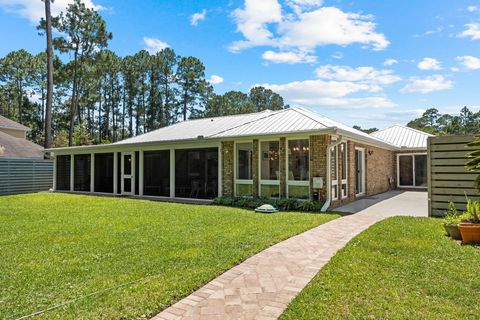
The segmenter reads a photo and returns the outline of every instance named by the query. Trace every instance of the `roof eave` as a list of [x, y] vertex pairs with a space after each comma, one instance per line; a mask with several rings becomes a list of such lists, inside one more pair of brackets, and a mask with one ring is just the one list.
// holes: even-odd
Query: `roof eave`
[[367, 144], [394, 151], [400, 150], [400, 148], [396, 146], [383, 141], [377, 138], [362, 136], [364, 135], [357, 134], [353, 132], [342, 129], [337, 128], [337, 132], [345, 137], [347, 137], [355, 139], [355, 140], [363, 142]]

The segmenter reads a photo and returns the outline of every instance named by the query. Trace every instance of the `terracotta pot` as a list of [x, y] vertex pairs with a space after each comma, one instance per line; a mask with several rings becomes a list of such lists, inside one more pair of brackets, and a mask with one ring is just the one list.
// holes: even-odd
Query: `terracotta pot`
[[480, 243], [480, 224], [474, 223], [459, 223], [458, 227], [460, 231], [463, 243], [467, 244], [470, 243]]
[[445, 224], [444, 227], [446, 232], [452, 239], [457, 240], [462, 240], [462, 237], [459, 229], [457, 224]]

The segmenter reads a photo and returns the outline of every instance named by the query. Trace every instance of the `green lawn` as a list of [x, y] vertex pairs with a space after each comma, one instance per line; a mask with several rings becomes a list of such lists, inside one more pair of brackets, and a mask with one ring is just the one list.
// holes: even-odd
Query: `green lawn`
[[330, 261], [288, 307], [280, 319], [478, 319], [480, 314], [480, 247], [462, 246], [444, 236], [442, 221], [438, 219], [424, 218], [396, 217], [386, 220], [375, 225], [354, 239]]
[[[138, 200], [76, 195], [42, 193], [0, 197], [0, 319], [14, 319], [74, 299], [100, 291], [92, 295], [52, 311], [43, 314], [38, 318], [81, 319], [118, 319], [146, 317], [153, 315], [249, 256], [281, 240], [338, 217], [334, 214], [279, 213], [267, 215], [234, 208], [166, 203]], [[128, 283], [107, 291], [101, 290]]]

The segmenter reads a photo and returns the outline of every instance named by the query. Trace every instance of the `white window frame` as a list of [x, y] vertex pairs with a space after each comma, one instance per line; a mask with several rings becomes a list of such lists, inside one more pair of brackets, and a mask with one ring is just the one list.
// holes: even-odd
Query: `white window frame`
[[[345, 161], [345, 179], [340, 179], [341, 181], [341, 187], [340, 189], [341, 199], [344, 199], [348, 197], [348, 150], [348, 145], [347, 141], [342, 141], [340, 145], [344, 144], [345, 148], [344, 147]], [[345, 185], [345, 194], [343, 191], [343, 185]], [[343, 159], [341, 159], [342, 163], [341, 165], [343, 166]], [[342, 176], [343, 174], [343, 169], [342, 171]]]
[[[276, 199], [280, 198], [280, 177], [276, 180], [265, 179], [261, 179], [262, 175], [262, 166], [261, 166], [263, 154], [262, 155], [262, 150], [261, 148], [262, 142], [278, 142], [279, 150], [279, 168], [280, 166], [280, 157], [281, 143], [280, 139], [263, 139], [258, 141], [259, 145], [258, 146], [259, 153], [258, 158], [258, 165], [259, 181], [259, 185], [258, 189], [260, 198], [262, 195], [261, 193], [262, 185], [273, 185], [278, 186], [279, 193], [279, 197], [278, 198], [274, 197], [271, 198]], [[280, 172], [280, 167], [279, 170]], [[281, 176], [281, 171], [280, 174]]]
[[[308, 198], [310, 198], [311, 188], [310, 190], [311, 170], [310, 166], [311, 152], [311, 147], [309, 135], [308, 137], [302, 136], [304, 137], [292, 137], [285, 139], [286, 165], [285, 164], [286, 171], [285, 175], [286, 175], [285, 179], [286, 183], [286, 197], [289, 198], [289, 186], [308, 186]], [[289, 141], [293, 141], [296, 140], [308, 140], [308, 145], [309, 157], [308, 161], [309, 169], [308, 167], [309, 176], [308, 180], [301, 181], [295, 180], [289, 180], [289, 174], [290, 170], [289, 165]], [[298, 199], [301, 200], [303, 199]]]
[[331, 171], [332, 165], [332, 149], [334, 149], [335, 166], [336, 174], [336, 179], [331, 181], [331, 190], [332, 200], [335, 201], [339, 199], [339, 193], [338, 186], [339, 178], [338, 153], [339, 155], [338, 149], [338, 145], [334, 146], [335, 147], [330, 148], [330, 161], [329, 168]]
[[[426, 186], [416, 186], [415, 175], [415, 156], [422, 155], [427, 157], [427, 153], [423, 152], [418, 152], [416, 153], [397, 153], [397, 187], [400, 188], [410, 188], [421, 189], [425, 189], [428, 187]], [[408, 156], [412, 157], [412, 168], [413, 172], [412, 173], [413, 181], [413, 185], [401, 185], [400, 182], [400, 161], [399, 163], [400, 156]]]
[[238, 179], [237, 177], [238, 173], [238, 169], [237, 164], [238, 166], [237, 144], [240, 144], [251, 143], [252, 147], [252, 154], [254, 149], [254, 144], [253, 140], [240, 140], [238, 141], [234, 141], [234, 192], [234, 196], [237, 197], [237, 184], [246, 185], [251, 185], [252, 187], [252, 195], [250, 196], [242, 196], [245, 197], [253, 197], [253, 167], [254, 163], [253, 158], [253, 154], [252, 157], [252, 164], [251, 162], [252, 170], [252, 179]]
[[[364, 196], [366, 193], [366, 183], [365, 179], [366, 173], [366, 149], [362, 147], [355, 147], [355, 151], [362, 151], [362, 191], [358, 193], [356, 193], [356, 197]], [[357, 174], [355, 171], [355, 179], [357, 179]], [[357, 183], [357, 181], [354, 182]]]

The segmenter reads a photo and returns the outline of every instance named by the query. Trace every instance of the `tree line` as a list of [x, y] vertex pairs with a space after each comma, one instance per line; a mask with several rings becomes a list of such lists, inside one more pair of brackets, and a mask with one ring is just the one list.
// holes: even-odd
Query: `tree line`
[[459, 115], [451, 115], [446, 113], [442, 114], [435, 108], [430, 108], [425, 111], [422, 116], [411, 121], [406, 126], [436, 135], [461, 135], [476, 134], [480, 133], [480, 111], [475, 113], [471, 111], [468, 107], [464, 106], [460, 111]]
[[[230, 91], [223, 94], [216, 94], [205, 76], [205, 67], [201, 60], [193, 56], [182, 57], [169, 47], [153, 54], [143, 50], [135, 54], [121, 57], [106, 48], [113, 35], [107, 31], [105, 22], [95, 10], [88, 8], [79, 0], [75, 0], [63, 14], [51, 18], [51, 25], [59, 36], [53, 38], [52, 44], [57, 53], [53, 58], [53, 79], [52, 115], [53, 147], [113, 142], [147, 132], [191, 118], [209, 117], [261, 111], [266, 109], [277, 110], [287, 107], [281, 96], [268, 89], [261, 87], [252, 88], [248, 93]], [[0, 59], [0, 114], [19, 122], [31, 128], [29, 139], [42, 145], [45, 139], [47, 86], [47, 52], [34, 55], [24, 50], [17, 50], [9, 53]], [[47, 33], [46, 22], [43, 18], [38, 27], [40, 35]]]

